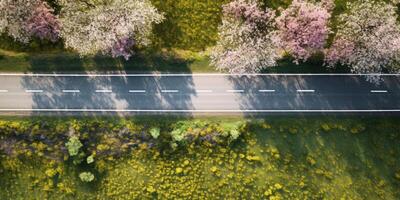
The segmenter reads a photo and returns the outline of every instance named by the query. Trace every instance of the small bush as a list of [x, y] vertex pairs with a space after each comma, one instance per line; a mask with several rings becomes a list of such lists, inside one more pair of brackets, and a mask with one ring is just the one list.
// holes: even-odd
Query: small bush
[[65, 144], [68, 150], [70, 156], [74, 156], [78, 155], [79, 151], [79, 149], [83, 146], [78, 137], [77, 136], [73, 136], [71, 137], [70, 137], [68, 142]]
[[82, 180], [80, 181], [87, 182], [92, 182], [94, 179], [94, 175], [90, 172], [84, 172], [80, 173], [79, 178]]
[[94, 156], [92, 155], [90, 156], [88, 156], [86, 160], [88, 165], [89, 164], [90, 164], [94, 162]]
[[160, 133], [160, 128], [154, 128], [150, 129], [150, 135], [155, 139], [157, 139], [159, 137]]

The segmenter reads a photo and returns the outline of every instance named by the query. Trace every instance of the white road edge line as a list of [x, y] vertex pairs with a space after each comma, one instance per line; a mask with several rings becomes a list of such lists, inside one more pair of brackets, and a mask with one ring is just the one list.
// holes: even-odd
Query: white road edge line
[[302, 93], [313, 93], [316, 91], [314, 90], [297, 90], [297, 92]]
[[41, 93], [44, 91], [42, 90], [25, 90], [26, 93]]
[[146, 90], [129, 90], [129, 93], [146, 93]]
[[162, 93], [177, 93], [180, 91], [178, 90], [161, 90]]
[[369, 92], [374, 93], [388, 93], [388, 91], [386, 90], [372, 90]]
[[211, 93], [214, 91], [212, 90], [196, 90], [196, 93]]
[[78, 93], [81, 91], [79, 90], [62, 90], [63, 93]]
[[7, 93], [9, 91], [7, 90], [0, 90], [0, 93]]
[[269, 113], [324, 113], [322, 112], [331, 113], [354, 113], [377, 112], [400, 112], [400, 109], [373, 110], [362, 110], [364, 109], [358, 110], [146, 110], [124, 109], [15, 109], [9, 108], [11, 109], [0, 109], [0, 112], [4, 112], [8, 111], [19, 112], [29, 111], [36, 112], [160, 112], [169, 113], [173, 112], [180, 113], [205, 113], [209, 112], [210, 113], [264, 113], [262, 112]]
[[264, 93], [268, 93], [275, 92], [275, 90], [258, 90], [259, 92]]
[[245, 91], [243, 90], [226, 90], [226, 92], [233, 93], [242, 93]]
[[28, 76], [35, 77], [39, 76], [56, 77], [148, 77], [179, 76], [400, 76], [400, 74], [376, 74], [378, 73], [370, 74], [362, 74], [340, 73], [318, 73], [312, 74], [308, 73], [280, 73], [282, 74], [274, 73], [268, 73], [270, 74], [262, 73], [257, 73], [251, 74], [247, 73], [243, 74], [237, 74], [215, 73], [208, 73], [186, 74], [166, 74], [158, 73], [136, 74], [125, 74], [123, 71], [122, 73], [108, 74], [94, 74], [96, 73], [80, 74], [35, 74], [29, 73], [25, 74], [11, 73], [4, 73], [0, 74], [0, 76]]

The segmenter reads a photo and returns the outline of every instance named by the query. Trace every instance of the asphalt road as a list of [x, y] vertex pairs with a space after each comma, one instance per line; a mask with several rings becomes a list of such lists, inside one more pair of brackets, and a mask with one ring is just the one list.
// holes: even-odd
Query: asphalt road
[[365, 81], [365, 76], [353, 75], [237, 75], [196, 74], [182, 75], [42, 75], [8, 75], [2, 74], [0, 78], [0, 113], [37, 112], [133, 112], [184, 112], [188, 113], [203, 112], [209, 113], [252, 112], [400, 112], [400, 75], [388, 75], [382, 77], [383, 82], [379, 85], [372, 84]]

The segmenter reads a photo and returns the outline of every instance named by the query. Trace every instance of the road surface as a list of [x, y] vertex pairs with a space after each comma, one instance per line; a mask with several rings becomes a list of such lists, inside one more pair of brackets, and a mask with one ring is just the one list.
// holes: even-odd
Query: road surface
[[6, 74], [0, 74], [0, 113], [11, 113], [26, 112], [30, 113], [51, 112], [65, 113], [70, 112], [114, 112], [137, 113], [145, 112], [212, 113], [259, 113], [282, 112], [286, 113], [295, 112], [400, 112], [400, 75], [388, 75], [382, 76], [383, 82], [379, 85], [372, 84], [365, 81], [365, 76], [344, 74], [336, 75], [322, 74], [272, 75], [265, 74], [247, 75], [205, 74], [171, 74], [167, 75], [153, 74], [131, 75], [95, 75], [69, 74], [65, 75], [45, 74], [36, 75]]

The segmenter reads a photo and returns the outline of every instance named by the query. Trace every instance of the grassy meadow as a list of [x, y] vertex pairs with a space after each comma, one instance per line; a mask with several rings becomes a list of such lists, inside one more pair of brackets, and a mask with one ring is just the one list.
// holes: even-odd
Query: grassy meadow
[[[245, 119], [237, 117], [225, 118], [165, 118], [161, 117], [119, 118], [39, 118], [33, 119], [7, 118], [0, 120], [0, 126], [2, 141], [12, 142], [12, 146], [2, 143], [0, 193], [3, 199], [207, 199], [400, 199], [400, 169], [400, 119], [393, 117], [322, 117], [318, 116], [298, 117], [275, 116], [262, 119]], [[92, 155], [95, 162], [88, 164], [84, 161], [76, 164], [76, 158], [69, 156], [65, 146], [71, 134], [78, 135], [83, 145], [80, 150], [85, 156]], [[91, 182], [84, 182], [79, 179], [79, 174], [84, 171], [90, 171], [96, 178]], [[160, 133], [157, 139], [149, 136], [152, 127], [159, 127]]]

